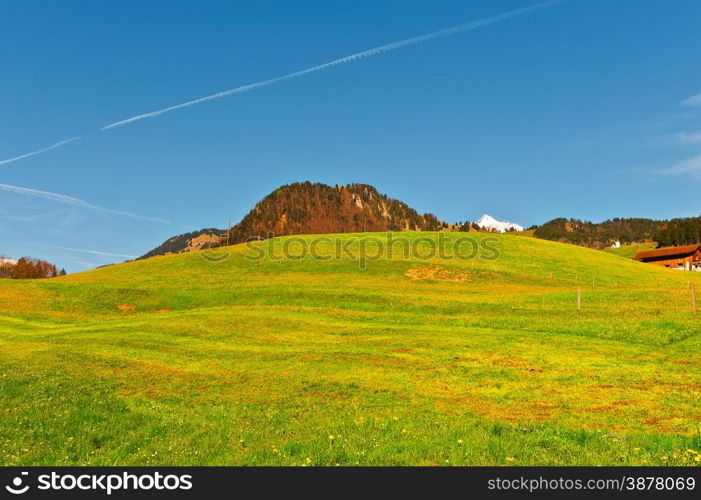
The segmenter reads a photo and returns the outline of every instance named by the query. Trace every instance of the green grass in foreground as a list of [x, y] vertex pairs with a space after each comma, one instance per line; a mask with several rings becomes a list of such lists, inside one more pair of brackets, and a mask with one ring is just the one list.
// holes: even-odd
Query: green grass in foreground
[[[499, 260], [490, 262], [380, 260], [361, 272], [354, 260], [250, 263], [239, 246], [225, 263], [209, 263], [195, 253], [150, 259], [45, 281], [0, 281], [0, 465], [82, 464], [105, 465], [213, 464], [282, 465], [457, 465], [699, 464], [701, 447], [701, 317], [691, 313], [689, 280], [700, 285], [698, 274], [674, 272], [579, 247], [511, 235], [501, 235]], [[577, 286], [582, 287], [583, 309], [575, 309]], [[407, 238], [436, 237], [436, 233], [407, 233]], [[137, 306], [133, 313], [117, 310], [125, 304]]]

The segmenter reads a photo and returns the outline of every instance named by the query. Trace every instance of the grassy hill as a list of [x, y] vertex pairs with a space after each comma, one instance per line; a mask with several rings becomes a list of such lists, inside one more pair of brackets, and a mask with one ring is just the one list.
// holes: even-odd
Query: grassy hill
[[[499, 235], [500, 258], [494, 261], [380, 259], [361, 271], [356, 260], [246, 261], [244, 246], [230, 247], [231, 257], [219, 263], [206, 261], [198, 252], [142, 260], [51, 280], [0, 282], [0, 465], [119, 464], [381, 465], [510, 464], [699, 464], [701, 447], [701, 317], [691, 312], [689, 281], [701, 286], [700, 275], [663, 270], [590, 249], [512, 235]], [[401, 233], [408, 238], [437, 238], [437, 233]], [[274, 255], [279, 255], [286, 238], [275, 239]], [[577, 287], [582, 287], [582, 309], [576, 310]], [[318, 251], [331, 251], [330, 243], [323, 243]], [[469, 233], [478, 240], [494, 235]]]
[[631, 259], [635, 257], [639, 253], [645, 251], [654, 250], [658, 246], [656, 242], [643, 242], [645, 243], [631, 244], [623, 244], [618, 248], [609, 247], [602, 250], [612, 254]]

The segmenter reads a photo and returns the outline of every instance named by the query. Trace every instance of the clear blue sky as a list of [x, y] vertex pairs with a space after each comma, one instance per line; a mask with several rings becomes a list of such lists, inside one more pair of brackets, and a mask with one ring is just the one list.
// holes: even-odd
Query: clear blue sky
[[474, 220], [483, 213], [529, 225], [560, 216], [597, 220], [618, 216], [670, 217], [701, 215], [701, 98], [691, 98], [701, 93], [701, 3], [697, 0], [577, 0], [475, 30], [395, 50], [238, 95], [223, 98], [103, 132], [95, 131], [108, 123], [242, 85], [280, 76], [357, 52], [536, 3], [522, 0], [390, 1], [365, 0], [250, 2], [220, 1], [0, 1], [0, 159], [11, 158], [81, 134], [83, 139], [42, 154], [0, 165], [0, 183], [67, 195], [97, 206], [171, 221], [150, 221], [8, 191], [0, 191], [0, 254], [41, 256], [73, 272], [123, 259], [59, 247], [138, 256], [176, 233], [238, 221], [258, 200], [282, 183], [307, 180], [336, 184], [363, 182], [447, 221]]

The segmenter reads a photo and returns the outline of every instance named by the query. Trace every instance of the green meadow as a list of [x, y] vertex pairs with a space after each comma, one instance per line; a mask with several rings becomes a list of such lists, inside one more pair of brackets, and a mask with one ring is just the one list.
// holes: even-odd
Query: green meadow
[[[657, 268], [603, 252], [515, 235], [499, 235], [497, 260], [456, 260], [449, 244], [446, 258], [406, 259], [399, 253], [371, 260], [361, 270], [358, 245], [351, 246], [354, 258], [277, 260], [286, 238], [274, 240], [273, 254], [259, 261], [247, 260], [245, 246], [228, 247], [228, 259], [214, 263], [195, 253], [156, 257], [49, 280], [0, 280], [0, 465], [23, 465], [699, 465], [701, 459], [701, 315], [692, 311], [691, 285], [701, 286], [701, 275]], [[438, 233], [401, 233], [402, 237], [438, 239]], [[476, 239], [494, 236], [470, 233]], [[317, 250], [331, 250], [326, 241]]]

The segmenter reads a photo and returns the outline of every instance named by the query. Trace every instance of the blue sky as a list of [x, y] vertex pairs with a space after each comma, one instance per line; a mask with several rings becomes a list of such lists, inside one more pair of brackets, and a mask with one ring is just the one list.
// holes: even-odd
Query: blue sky
[[701, 3], [696, 0], [574, 0], [477, 29], [383, 53], [259, 89], [208, 102], [98, 133], [107, 124], [232, 88], [274, 78], [381, 45], [432, 32], [538, 3], [520, 0], [448, 1], [151, 1], [53, 2], [4, 0], [0, 2], [0, 160], [12, 158], [76, 136], [82, 139], [41, 154], [0, 165], [0, 184], [60, 194], [81, 202], [30, 192], [0, 190], [0, 253], [16, 257], [31, 254], [75, 272], [147, 252], [171, 235], [239, 220], [258, 200], [283, 183], [308, 180], [337, 184], [363, 182], [447, 221], [474, 220], [484, 213], [530, 226], [560, 216], [599, 220], [619, 216], [667, 217], [701, 215], [701, 96], [700, 41]]

